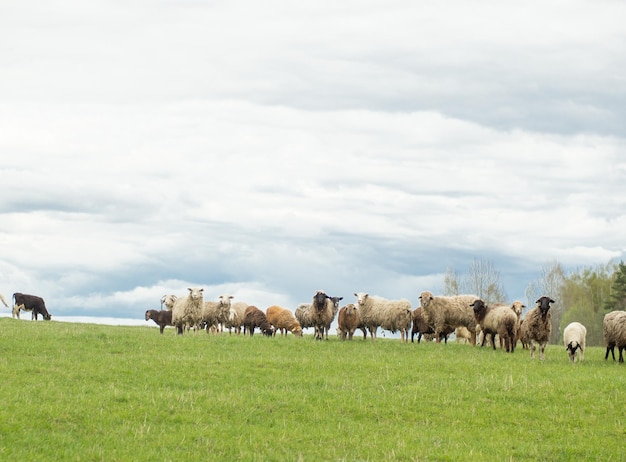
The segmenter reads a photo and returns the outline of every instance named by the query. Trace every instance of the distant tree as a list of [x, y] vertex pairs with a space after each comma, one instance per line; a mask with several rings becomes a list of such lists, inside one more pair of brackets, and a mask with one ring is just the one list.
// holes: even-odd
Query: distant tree
[[622, 260], [615, 269], [613, 275], [609, 298], [606, 301], [603, 308], [608, 311], [621, 310], [626, 310], [626, 266]]
[[562, 293], [565, 281], [565, 273], [561, 264], [555, 260], [547, 263], [542, 266], [540, 278], [530, 283], [526, 290], [527, 303], [527, 307], [531, 308], [536, 305], [536, 301], [542, 296], [550, 296], [555, 302], [551, 307], [552, 317], [552, 331], [550, 343], [555, 343], [559, 341], [560, 335], [559, 326], [564, 310], [563, 294]]
[[463, 282], [462, 286], [465, 293], [471, 293], [476, 295], [488, 304], [498, 303], [502, 303], [506, 302], [506, 294], [500, 282], [500, 274], [491, 261], [479, 259], [475, 258], [470, 266], [469, 271]]
[[444, 280], [443, 295], [447, 296], [458, 295], [460, 292], [460, 287], [461, 283], [459, 274], [451, 268], [448, 268], [444, 276]]
[[[606, 265], [599, 265], [593, 268], [589, 267], [584, 268], [566, 277], [561, 292], [560, 298], [563, 311], [556, 330], [558, 334], [557, 341], [559, 341], [562, 331], [567, 324], [574, 321], [581, 322], [587, 329], [587, 344], [592, 346], [603, 344], [602, 322], [605, 312], [603, 308], [609, 299], [615, 270], [614, 265], [608, 264]], [[553, 324], [553, 338], [555, 333]]]

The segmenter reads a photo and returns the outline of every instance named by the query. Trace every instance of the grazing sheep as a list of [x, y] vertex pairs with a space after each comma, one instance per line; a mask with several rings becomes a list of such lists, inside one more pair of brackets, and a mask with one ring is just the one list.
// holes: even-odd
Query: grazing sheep
[[177, 300], [177, 296], [176, 295], [168, 294], [162, 296], [161, 301], [161, 308], [162, 310], [164, 305], [165, 306], [167, 310], [172, 310], [175, 302]]
[[313, 304], [309, 303], [302, 303], [296, 307], [294, 314], [296, 318], [300, 324], [303, 329], [307, 328], [314, 327], [312, 313], [311, 309]]
[[[418, 334], [418, 343], [420, 343], [422, 336], [426, 339], [432, 339], [434, 334], [434, 328], [427, 321], [422, 307], [416, 307], [412, 313], [412, 321], [411, 342], [414, 343], [414, 336]], [[448, 335], [455, 329], [451, 329], [444, 329], [441, 334], [447, 344]]]
[[491, 341], [494, 351], [496, 348], [495, 337], [497, 333], [503, 342], [504, 341], [506, 352], [514, 353], [514, 347], [515, 333], [517, 325], [517, 317], [515, 313], [509, 305], [501, 304], [497, 304], [489, 306], [485, 304], [483, 300], [477, 299], [470, 305], [473, 309], [476, 322], [479, 326], [483, 334], [481, 345], [482, 348], [485, 343], [487, 336], [491, 334]]
[[295, 336], [302, 337], [302, 328], [292, 312], [285, 308], [275, 305], [266, 308], [266, 316], [268, 321], [274, 328], [274, 336], [279, 329], [282, 335], [286, 335], [287, 331], [292, 332]]
[[244, 321], [243, 325], [244, 329], [244, 336], [247, 330], [251, 336], [253, 336], [255, 328], [259, 327], [262, 333], [267, 336], [273, 336], [273, 331], [272, 327], [267, 318], [264, 312], [255, 306], [248, 306], [245, 311], [244, 316]]
[[202, 321], [202, 312], [204, 307], [203, 294], [203, 288], [188, 288], [189, 295], [177, 298], [172, 309], [172, 325], [176, 327], [178, 334], [183, 334], [185, 328], [199, 327]]
[[357, 299], [357, 304], [361, 318], [361, 323], [369, 330], [372, 340], [376, 340], [376, 332], [378, 327], [393, 332], [400, 331], [401, 338], [401, 342], [407, 342], [412, 320], [412, 310], [410, 302], [406, 299], [396, 300], [389, 300], [381, 297], [371, 296], [366, 292], [353, 293]]
[[579, 355], [579, 362], [584, 360], [584, 352], [586, 340], [586, 330], [585, 326], [578, 322], [572, 322], [566, 326], [563, 332], [564, 345], [571, 361], [575, 362], [577, 351]]
[[240, 335], [243, 325], [244, 316], [246, 308], [251, 304], [241, 301], [231, 303], [227, 321], [226, 319], [223, 327], [228, 328], [230, 335], [231, 333], [231, 329], [235, 328], [235, 333]]
[[521, 327], [520, 337], [523, 343], [528, 343], [530, 350], [531, 357], [533, 360], [536, 347], [535, 343], [539, 344], [540, 350], [540, 359], [544, 360], [544, 352], [551, 333], [551, 319], [550, 304], [555, 302], [550, 297], [542, 296], [536, 301], [537, 305], [527, 313]]
[[340, 309], [338, 313], [338, 326], [337, 330], [341, 339], [344, 340], [352, 340], [355, 331], [358, 327], [360, 323], [360, 316], [358, 308], [353, 304], [348, 304]]
[[219, 296], [218, 301], [209, 301], [205, 302], [202, 314], [202, 320], [206, 326], [207, 333], [211, 332], [217, 332], [219, 325], [227, 322], [230, 314], [232, 295], [224, 294]]
[[163, 334], [164, 328], [167, 326], [172, 326], [172, 310], [155, 310], [151, 309], [146, 311], [145, 316], [146, 321], [153, 320], [160, 328], [160, 333]]
[[623, 360], [622, 350], [626, 347], [626, 311], [612, 311], [604, 316], [603, 323], [603, 329], [604, 339], [607, 345], [605, 360], [606, 360], [610, 351], [615, 362], [614, 348], [617, 346], [619, 350], [619, 363], [625, 362]]
[[476, 323], [473, 310], [470, 304], [480, 298], [474, 295], [438, 296], [434, 296], [430, 291], [423, 291], [419, 298], [428, 322], [433, 326], [437, 343], [440, 343], [441, 334], [448, 325], [453, 328], [460, 327], [465, 327], [471, 332], [471, 344], [476, 345]]

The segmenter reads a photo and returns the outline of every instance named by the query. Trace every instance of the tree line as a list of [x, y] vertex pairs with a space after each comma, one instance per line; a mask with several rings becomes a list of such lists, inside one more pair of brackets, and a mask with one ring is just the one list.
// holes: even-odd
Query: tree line
[[[527, 310], [534, 307], [537, 299], [543, 295], [548, 295], [557, 302], [552, 305], [552, 331], [550, 343], [560, 343], [562, 330], [569, 323], [575, 321], [581, 322], [587, 329], [587, 345], [594, 346], [604, 345], [602, 323], [605, 314], [614, 310], [626, 310], [626, 266], [623, 261], [617, 262], [612, 261], [606, 264], [593, 267], [587, 267], [568, 273], [558, 261], [551, 261], [542, 265], [540, 277], [530, 282], [525, 292]], [[474, 259], [464, 276], [449, 267], [444, 276], [443, 295], [454, 295], [462, 293], [474, 293], [488, 304], [497, 303], [508, 303], [506, 293], [500, 281], [500, 273], [490, 260]]]

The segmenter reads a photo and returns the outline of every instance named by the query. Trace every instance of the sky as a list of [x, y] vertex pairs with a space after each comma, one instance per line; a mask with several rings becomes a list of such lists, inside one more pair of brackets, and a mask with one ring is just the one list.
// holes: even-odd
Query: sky
[[441, 292], [448, 268], [464, 275], [475, 258], [493, 263], [508, 298], [525, 300], [525, 290], [548, 262], [557, 261], [570, 271], [622, 259], [626, 252], [626, 3], [619, 1], [407, 1], [142, 1], [27, 0], [0, 4], [0, 294], [20, 292], [42, 296], [52, 316], [142, 318], [146, 309], [158, 309], [162, 294], [186, 295], [188, 287], [203, 287], [206, 301], [226, 293], [263, 309], [275, 303], [292, 309], [321, 290], [353, 303], [355, 291], [408, 300], [418, 307], [420, 291]]

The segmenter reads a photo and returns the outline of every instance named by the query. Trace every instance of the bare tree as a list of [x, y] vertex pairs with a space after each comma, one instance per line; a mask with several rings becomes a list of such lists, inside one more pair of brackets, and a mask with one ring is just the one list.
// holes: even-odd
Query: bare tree
[[444, 280], [443, 295], [448, 296], [457, 295], [460, 293], [460, 289], [461, 283], [459, 274], [451, 268], [448, 268], [444, 276]]
[[499, 303], [504, 303], [506, 300], [506, 294], [500, 282], [500, 274], [491, 261], [474, 258], [473, 262], [470, 266], [469, 271], [463, 282], [463, 288], [465, 292], [475, 294], [488, 304]]

